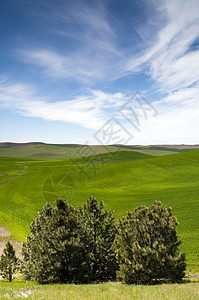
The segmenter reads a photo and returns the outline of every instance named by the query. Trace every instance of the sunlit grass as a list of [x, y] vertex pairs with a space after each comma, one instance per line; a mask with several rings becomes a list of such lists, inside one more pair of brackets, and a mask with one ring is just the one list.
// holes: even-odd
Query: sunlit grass
[[111, 283], [98, 284], [82, 285], [66, 284], [61, 285], [57, 284], [51, 285], [41, 285], [34, 283], [27, 283], [16, 281], [11, 283], [0, 281], [0, 297], [4, 299], [10, 297], [10, 299], [19, 299], [26, 295], [26, 299], [63, 299], [108, 299], [112, 300], [117, 299], [123, 299], [127, 300], [134, 299], [177, 299], [182, 300], [193, 299], [199, 299], [199, 281], [180, 284], [167, 284], [151, 286], [145, 286], [125, 285], [117, 282]]

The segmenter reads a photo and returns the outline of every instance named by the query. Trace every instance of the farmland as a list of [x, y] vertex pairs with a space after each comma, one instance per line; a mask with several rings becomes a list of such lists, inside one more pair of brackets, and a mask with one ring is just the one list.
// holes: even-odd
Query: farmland
[[10, 158], [0, 157], [0, 173], [5, 175], [0, 177], [1, 182], [13, 177], [23, 171], [26, 165], [27, 169], [23, 175], [8, 183], [0, 185], [0, 194], [1, 208], [0, 215], [1, 225], [6, 227], [11, 233], [11, 237], [19, 241], [25, 240], [26, 236], [29, 232], [29, 224], [36, 216], [38, 210], [42, 209], [47, 200], [54, 204], [56, 197], [62, 197], [66, 199], [73, 205], [82, 205], [91, 194], [99, 200], [103, 200], [107, 209], [114, 209], [114, 214], [117, 219], [126, 214], [126, 212], [141, 204], [151, 205], [154, 199], [160, 200], [166, 205], [171, 206], [180, 223], [178, 229], [183, 242], [182, 249], [187, 255], [188, 272], [199, 272], [199, 266], [198, 253], [199, 243], [198, 238], [199, 230], [198, 225], [199, 203], [198, 199], [199, 177], [199, 150], [179, 153], [162, 156], [154, 156], [132, 151], [125, 150], [72, 159], [50, 159]]
[[0, 157], [26, 158], [66, 159], [75, 158], [89, 155], [93, 155], [110, 152], [115, 152], [119, 150], [133, 151], [151, 155], [160, 156], [189, 151], [191, 150], [191, 147], [187, 149], [183, 149], [164, 147], [158, 147], [150, 146], [146, 147], [141, 146], [135, 147], [136, 146], [113, 145], [108, 146], [98, 145], [93, 146], [89, 147], [89, 151], [87, 146], [83, 145], [70, 145], [37, 143], [33, 143], [18, 144], [12, 143], [0, 143]]

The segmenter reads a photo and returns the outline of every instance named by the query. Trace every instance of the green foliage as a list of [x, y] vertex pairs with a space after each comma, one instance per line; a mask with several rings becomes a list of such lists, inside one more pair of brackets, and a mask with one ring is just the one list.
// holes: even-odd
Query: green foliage
[[127, 283], [144, 284], [151, 284], [161, 279], [166, 279], [175, 282], [181, 282], [185, 274], [185, 255], [180, 253], [179, 246], [181, 242], [177, 234], [176, 227], [178, 223], [176, 217], [172, 215], [171, 207], [164, 207], [160, 202], [154, 201], [153, 205], [149, 208], [143, 205], [135, 209], [135, 212], [128, 212], [127, 216], [122, 218], [119, 222], [118, 227], [118, 233], [116, 237], [114, 246], [116, 250], [116, 256], [119, 266], [118, 277]]
[[3, 277], [3, 278], [8, 279], [11, 283], [12, 281], [14, 272], [18, 269], [19, 269], [19, 259], [16, 257], [14, 248], [10, 242], [7, 243], [2, 255], [1, 254], [0, 267], [1, 273]]
[[89, 230], [80, 217], [80, 211], [69, 205], [62, 199], [57, 199], [56, 207], [52, 209], [48, 203], [43, 211], [39, 212], [36, 221], [31, 226], [31, 235], [27, 237], [27, 242], [23, 244], [22, 254], [24, 258], [23, 271], [27, 279], [35, 280], [41, 283], [53, 283], [57, 282], [62, 283], [80, 282], [84, 283], [88, 282], [91, 271], [92, 264], [91, 253], [88, 251], [90, 242], [89, 235]]
[[84, 206], [79, 208], [75, 208], [67, 203], [62, 199], [57, 199], [55, 209], [48, 202], [43, 210], [39, 212], [35, 221], [31, 223], [31, 234], [27, 238], [27, 242], [23, 244], [22, 254], [24, 258], [22, 268], [25, 275], [26, 279], [38, 281], [40, 283], [88, 283], [92, 281], [98, 281], [115, 280], [117, 271], [118, 278], [127, 283], [146, 284], [151, 284], [159, 280], [165, 279], [174, 282], [181, 282], [185, 274], [185, 255], [180, 253], [179, 246], [181, 243], [177, 234], [176, 227], [178, 224], [177, 219], [172, 214], [171, 207], [164, 207], [160, 202], [154, 201], [153, 205], [149, 208], [143, 205], [135, 209], [134, 213], [128, 212], [127, 216], [122, 218], [116, 228], [113, 212], [104, 209], [104, 202], [98, 203], [95, 198], [90, 197]]
[[111, 249], [112, 244], [115, 236], [116, 230], [112, 213], [104, 209], [103, 201], [99, 205], [94, 198], [90, 198], [84, 208], [75, 208], [64, 201], [64, 199], [57, 199], [56, 207], [52, 208], [48, 202], [43, 211], [39, 212], [35, 221], [31, 223], [31, 235], [28, 235], [27, 242], [23, 244], [22, 254], [24, 258], [22, 268], [25, 278], [29, 280], [35, 280], [41, 283], [85, 283], [97, 280], [106, 280], [115, 278], [116, 262], [114, 253]]
[[22, 254], [24, 258], [22, 262], [22, 270], [27, 280], [35, 279], [35, 277], [38, 271], [37, 267], [37, 263], [39, 258], [39, 251], [41, 244], [41, 234], [43, 230], [43, 228], [45, 224], [52, 216], [52, 211], [53, 209], [50, 203], [46, 203], [46, 204], [43, 210], [38, 212], [36, 220], [32, 222], [30, 226], [31, 233], [32, 234], [27, 236], [27, 242], [23, 244], [22, 250]]
[[116, 278], [117, 263], [116, 262], [115, 254], [112, 248], [116, 233], [115, 219], [112, 215], [114, 211], [105, 210], [103, 200], [98, 204], [97, 200], [91, 196], [87, 201], [83, 208], [83, 221], [86, 226], [89, 230], [92, 242], [90, 250], [92, 254], [92, 268], [91, 281], [101, 281], [112, 280]]

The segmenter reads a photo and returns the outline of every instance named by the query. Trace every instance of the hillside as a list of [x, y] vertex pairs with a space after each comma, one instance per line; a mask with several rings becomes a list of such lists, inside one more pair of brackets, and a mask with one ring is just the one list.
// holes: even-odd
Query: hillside
[[180, 153], [160, 157], [147, 155], [132, 151], [122, 151], [115, 153], [107, 153], [102, 155], [78, 158], [71, 160], [64, 159], [60, 160], [13, 158], [0, 158], [0, 183], [14, 177], [23, 171], [26, 165], [27, 168], [24, 174], [13, 180], [7, 183], [0, 185], [0, 199], [1, 203], [0, 220], [1, 224], [11, 231], [13, 237], [19, 241], [23, 241], [29, 231], [29, 224], [35, 218], [37, 211], [43, 207], [46, 201], [50, 201], [54, 204], [56, 197], [64, 197], [73, 205], [83, 204], [90, 195], [96, 196], [97, 200], [103, 200], [107, 209], [114, 209], [116, 218], [123, 216], [126, 212], [141, 204], [151, 205], [152, 201], [155, 199], [161, 200], [164, 204], [172, 206], [173, 210], [179, 221], [179, 232], [183, 240], [182, 250], [187, 253], [188, 266], [189, 270], [199, 272], [199, 264], [197, 250], [199, 247], [198, 235], [199, 235], [198, 217], [199, 213], [199, 200], [198, 196], [199, 178], [199, 151], [195, 150], [190, 152]]
[[28, 143], [24, 144], [10, 143], [0, 143], [0, 157], [8, 157], [23, 158], [27, 158], [62, 159], [67, 159], [87, 156], [90, 155], [96, 155], [102, 153], [112, 152], [117, 151], [118, 147], [109, 146], [103, 147], [105, 146], [95, 146], [73, 145], [62, 145], [38, 143]]
[[155, 156], [161, 156], [183, 152], [189, 151], [199, 147], [198, 145], [189, 145], [184, 146], [178, 145], [167, 145], [159, 146], [161, 145], [145, 146], [138, 146], [112, 145], [108, 146], [100, 145], [99, 146], [95, 145], [90, 146], [75, 144], [47, 144], [38, 142], [20, 143], [16, 143], [4, 142], [0, 144], [0, 157], [6, 157], [27, 158], [62, 159], [67, 159], [87, 156], [119, 151], [132, 151]]

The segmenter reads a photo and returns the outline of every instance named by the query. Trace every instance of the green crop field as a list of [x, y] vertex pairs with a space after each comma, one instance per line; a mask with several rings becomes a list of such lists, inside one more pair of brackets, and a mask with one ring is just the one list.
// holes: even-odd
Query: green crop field
[[199, 272], [199, 221], [198, 217], [199, 213], [199, 150], [197, 150], [158, 157], [127, 150], [113, 153], [101, 154], [95, 156], [72, 159], [48, 159], [10, 158], [0, 157], [0, 174], [5, 174], [0, 177], [0, 183], [22, 172], [27, 165], [27, 168], [23, 174], [14, 180], [4, 184], [0, 185], [0, 201], [1, 205], [0, 214], [0, 224], [8, 229], [12, 235], [11, 237], [19, 241], [25, 240], [26, 236], [29, 232], [29, 224], [36, 216], [38, 210], [42, 209], [47, 200], [54, 204], [57, 197], [64, 197], [73, 205], [78, 205], [83, 204], [90, 195], [95, 196], [99, 200], [104, 200], [106, 209], [114, 209], [116, 218], [123, 216], [129, 210], [133, 210], [134, 207], [142, 204], [151, 205], [154, 199], [160, 200], [166, 205], [171, 206], [180, 223], [178, 227], [179, 233], [183, 241], [181, 248], [187, 255], [188, 272]]
[[3, 162], [1, 162], [0, 171], [0, 185], [4, 182], [16, 176], [21, 172], [22, 172], [24, 168], [23, 165], [17, 162], [13, 159], [7, 159]]

